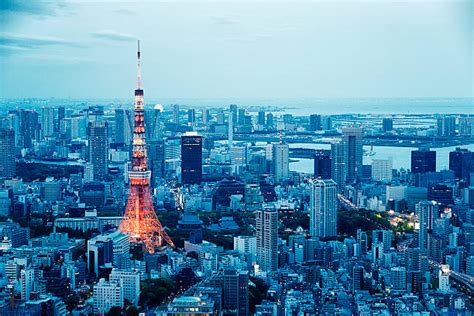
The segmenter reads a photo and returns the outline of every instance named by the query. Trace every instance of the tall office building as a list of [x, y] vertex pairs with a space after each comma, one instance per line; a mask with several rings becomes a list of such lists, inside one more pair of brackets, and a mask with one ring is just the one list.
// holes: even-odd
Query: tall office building
[[347, 174], [347, 178], [346, 180], [349, 184], [355, 181], [357, 182], [361, 179], [362, 175], [363, 155], [363, 131], [361, 128], [350, 127], [342, 129], [343, 136], [344, 152]]
[[234, 123], [235, 124], [234, 118], [234, 114], [233, 112], [229, 112], [228, 121], [228, 145], [230, 149], [233, 145]]
[[336, 183], [339, 190], [343, 188], [346, 182], [347, 176], [346, 160], [344, 154], [344, 146], [343, 142], [338, 142], [331, 144], [331, 177]]
[[474, 152], [469, 151], [468, 149], [460, 148], [457, 147], [455, 151], [450, 152], [449, 157], [449, 169], [453, 171], [457, 180], [462, 180], [469, 183], [470, 174], [474, 172]]
[[110, 282], [113, 282], [119, 284], [124, 299], [126, 299], [135, 305], [138, 304], [140, 293], [140, 271], [133, 269], [122, 270], [114, 268], [110, 274], [109, 278]]
[[13, 129], [0, 129], [0, 178], [3, 177], [9, 178], [15, 176], [16, 174], [15, 149], [16, 151], [15, 140], [15, 134]]
[[192, 124], [194, 124], [196, 120], [196, 116], [195, 111], [194, 109], [188, 109], [188, 124], [194, 125]]
[[267, 113], [266, 118], [266, 123], [267, 127], [271, 127], [270, 128], [274, 126], [274, 117], [272, 113]]
[[384, 118], [382, 122], [382, 128], [383, 132], [388, 132], [393, 130], [393, 119], [391, 118]]
[[127, 145], [131, 145], [132, 135], [132, 126], [133, 118], [132, 114], [129, 110], [119, 109], [115, 109], [115, 137], [114, 141], [117, 143], [123, 143]]
[[322, 120], [321, 115], [313, 114], [311, 115], [310, 116], [310, 123], [309, 127], [310, 131], [317, 131], [322, 130]]
[[237, 124], [237, 125], [241, 126], [245, 125], [246, 116], [246, 112], [245, 109], [242, 108], [238, 109]]
[[195, 133], [185, 133], [181, 138], [181, 182], [184, 184], [200, 184], [202, 181], [202, 137]]
[[248, 271], [242, 271], [230, 269], [228, 270], [224, 270], [223, 277], [223, 290], [222, 292], [223, 296], [222, 303], [223, 315], [248, 316], [249, 314], [249, 276]]
[[436, 152], [430, 150], [426, 148], [421, 148], [416, 151], [411, 151], [411, 173], [419, 173], [436, 172]]
[[176, 124], [179, 124], [179, 119], [180, 121], [179, 114], [179, 110], [180, 112], [179, 106], [178, 104], [174, 104], [173, 107], [172, 122]]
[[416, 204], [415, 208], [418, 219], [419, 224], [418, 241], [418, 245], [420, 249], [428, 249], [428, 234], [433, 230], [434, 226], [434, 222], [437, 217], [437, 206], [436, 202], [432, 201], [421, 201]]
[[89, 158], [90, 163], [93, 165], [93, 170], [94, 180], [103, 180], [107, 176], [108, 172], [108, 147], [109, 149], [108, 140], [108, 123], [96, 121], [97, 122], [90, 122], [88, 128], [88, 136]]
[[320, 150], [316, 152], [314, 159], [314, 177], [317, 178], [327, 179], [331, 179], [332, 175], [331, 172], [332, 166], [331, 151], [329, 150]]
[[256, 211], [256, 241], [257, 259], [257, 263], [262, 271], [269, 272], [276, 272], [278, 268], [278, 212], [274, 209], [262, 209]]
[[281, 182], [289, 178], [289, 148], [288, 144], [280, 143], [276, 143], [278, 144], [273, 144], [272, 148], [273, 166], [273, 174], [276, 183]]
[[372, 170], [372, 179], [376, 181], [391, 181], [392, 179], [392, 175], [393, 163], [392, 159], [373, 159], [371, 168]]
[[203, 125], [207, 125], [209, 121], [210, 117], [209, 112], [209, 110], [205, 108], [205, 109], [202, 110], [202, 123]]
[[332, 237], [337, 236], [337, 184], [331, 179], [314, 179], [311, 183], [310, 212], [310, 233], [312, 236], [323, 237]]
[[263, 125], [261, 126], [265, 125], [266, 118], [265, 115], [265, 111], [259, 111], [258, 113], [257, 124], [259, 125]]
[[232, 104], [229, 106], [229, 110], [232, 115], [232, 120], [235, 126], [238, 122], [238, 108], [236, 104]]
[[55, 125], [57, 114], [57, 109], [50, 107], [43, 107], [41, 113], [41, 127], [43, 135], [43, 137], [50, 137], [55, 135]]
[[151, 173], [152, 179], [152, 184], [155, 184], [157, 179], [163, 178], [165, 174], [165, 145], [163, 140], [155, 139], [147, 141], [148, 147], [148, 155]]

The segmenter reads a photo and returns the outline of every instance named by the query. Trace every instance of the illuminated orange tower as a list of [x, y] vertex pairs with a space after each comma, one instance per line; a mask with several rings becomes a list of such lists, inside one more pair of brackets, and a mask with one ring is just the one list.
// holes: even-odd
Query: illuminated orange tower
[[124, 216], [119, 226], [120, 231], [129, 235], [132, 242], [143, 243], [146, 249], [149, 253], [153, 253], [156, 247], [161, 247], [164, 240], [169, 246], [174, 246], [172, 241], [160, 223], [154, 209], [150, 188], [150, 182], [151, 172], [148, 168], [147, 149], [145, 135], [144, 104], [143, 92], [140, 82], [141, 77], [140, 70], [140, 44], [138, 41], [138, 49], [137, 56], [138, 60], [137, 73], [137, 88], [135, 92], [134, 119], [134, 126], [132, 160], [132, 166], [128, 173], [130, 182], [129, 194], [126, 208]]

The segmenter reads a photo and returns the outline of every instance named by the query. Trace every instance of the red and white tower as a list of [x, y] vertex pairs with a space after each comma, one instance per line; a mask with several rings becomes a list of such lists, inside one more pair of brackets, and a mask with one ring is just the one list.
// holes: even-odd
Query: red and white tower
[[130, 182], [130, 186], [127, 204], [124, 216], [119, 226], [120, 231], [129, 235], [132, 242], [143, 243], [146, 249], [149, 253], [153, 253], [156, 247], [160, 247], [165, 241], [169, 246], [174, 246], [172, 241], [160, 223], [154, 209], [150, 188], [150, 182], [151, 172], [148, 168], [147, 149], [145, 135], [144, 100], [140, 82], [141, 77], [140, 70], [140, 44], [138, 41], [138, 49], [137, 56], [138, 60], [137, 73], [137, 87], [135, 91], [134, 122], [134, 126], [132, 160], [132, 166], [128, 173]]

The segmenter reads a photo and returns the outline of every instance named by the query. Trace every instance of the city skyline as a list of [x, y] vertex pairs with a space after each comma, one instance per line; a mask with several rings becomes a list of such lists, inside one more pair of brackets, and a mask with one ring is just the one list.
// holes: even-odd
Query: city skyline
[[127, 98], [133, 79], [131, 56], [132, 49], [139, 38], [147, 53], [143, 55], [144, 74], [149, 99], [178, 98], [304, 98], [330, 97], [472, 97], [472, 4], [468, 1], [416, 1], [408, 4], [400, 1], [337, 1], [330, 4], [323, 1], [299, 1], [295, 4], [283, 1], [233, 2], [186, 1], [174, 3], [158, 1], [143, 1], [132, 6], [128, 3], [73, 1], [40, 1], [30, 4], [15, 0], [7, 0], [0, 8], [0, 21], [5, 27], [0, 35], [1, 79], [0, 98], [22, 97], [61, 98]]

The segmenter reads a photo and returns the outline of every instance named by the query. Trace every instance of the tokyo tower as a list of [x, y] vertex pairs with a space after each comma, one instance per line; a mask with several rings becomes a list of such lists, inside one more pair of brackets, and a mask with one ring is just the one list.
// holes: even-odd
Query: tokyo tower
[[138, 61], [137, 70], [137, 88], [135, 92], [134, 119], [134, 126], [132, 158], [132, 166], [128, 173], [130, 184], [128, 199], [124, 216], [119, 226], [120, 231], [129, 235], [132, 242], [143, 243], [146, 249], [150, 253], [154, 253], [155, 248], [162, 246], [164, 240], [168, 245], [174, 246], [172, 241], [160, 223], [154, 209], [150, 188], [150, 182], [151, 172], [148, 168], [147, 149], [145, 135], [144, 104], [143, 92], [140, 82], [140, 44], [138, 40], [138, 48], [137, 57]]

